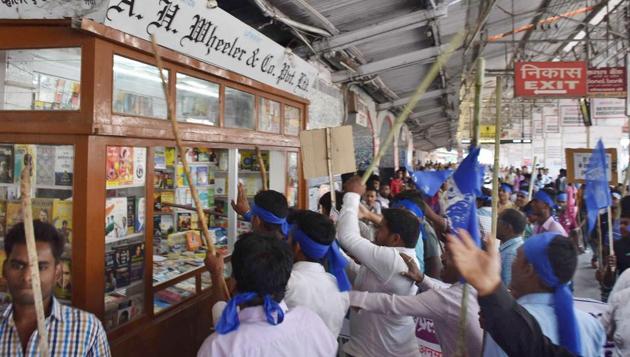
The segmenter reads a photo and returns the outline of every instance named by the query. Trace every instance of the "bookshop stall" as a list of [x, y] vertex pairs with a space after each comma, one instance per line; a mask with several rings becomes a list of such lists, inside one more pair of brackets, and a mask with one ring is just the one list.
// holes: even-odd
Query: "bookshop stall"
[[[229, 256], [238, 233], [250, 230], [249, 222], [242, 221], [229, 206], [235, 200], [239, 183], [244, 186], [250, 201], [263, 186], [263, 178], [271, 189], [284, 193], [291, 207], [303, 207], [306, 195], [299, 165], [299, 131], [305, 128], [308, 102], [301, 97], [165, 48], [161, 50], [171, 97], [175, 100], [177, 121], [187, 150], [178, 153], [167, 114], [166, 103], [149, 42], [86, 19], [74, 23], [69, 20], [0, 20], [0, 218], [0, 236], [20, 220], [19, 177], [27, 152], [34, 158], [33, 187], [33, 216], [53, 224], [66, 239], [63, 280], [57, 283], [56, 295], [61, 301], [94, 313], [103, 321], [115, 356], [151, 356], [194, 355], [204, 338], [211, 334], [211, 280], [202, 263], [207, 250], [200, 236], [199, 219], [193, 207], [190, 187], [197, 187], [215, 247], [226, 255], [226, 280], [230, 275]], [[0, 304], [11, 302], [4, 283], [0, 279]], [[185, 178], [181, 156], [190, 162], [191, 180]], [[256, 156], [259, 147], [262, 161]]]

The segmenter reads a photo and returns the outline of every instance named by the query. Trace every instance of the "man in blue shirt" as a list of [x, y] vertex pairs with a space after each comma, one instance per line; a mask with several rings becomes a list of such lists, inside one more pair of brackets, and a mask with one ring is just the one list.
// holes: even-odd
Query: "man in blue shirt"
[[501, 280], [505, 286], [509, 286], [511, 279], [511, 270], [512, 264], [516, 257], [518, 248], [524, 243], [522, 236], [527, 222], [526, 218], [520, 211], [511, 208], [507, 208], [499, 215], [497, 223], [497, 238], [501, 243], [499, 249], [501, 260]]
[[[603, 356], [603, 348], [605, 341], [605, 334], [601, 323], [590, 315], [574, 308], [572, 294], [568, 287], [568, 283], [574, 274], [577, 266], [577, 254], [572, 242], [568, 238], [549, 232], [533, 236], [524, 243], [518, 250], [517, 256], [512, 266], [511, 292], [519, 304], [525, 308], [536, 319], [545, 335], [555, 344], [561, 345], [576, 355], [583, 356]], [[507, 356], [504, 352], [489, 335], [484, 350], [484, 356]]]

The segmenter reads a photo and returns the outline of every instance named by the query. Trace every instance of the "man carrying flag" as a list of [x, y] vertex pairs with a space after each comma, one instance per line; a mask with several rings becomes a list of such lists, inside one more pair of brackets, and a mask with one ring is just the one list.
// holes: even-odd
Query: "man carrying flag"
[[590, 234], [595, 226], [600, 209], [605, 209], [611, 206], [611, 198], [609, 186], [609, 178], [607, 174], [607, 170], [606, 155], [602, 141], [600, 139], [590, 158], [585, 174], [586, 179], [585, 202], [587, 213], [587, 234]]

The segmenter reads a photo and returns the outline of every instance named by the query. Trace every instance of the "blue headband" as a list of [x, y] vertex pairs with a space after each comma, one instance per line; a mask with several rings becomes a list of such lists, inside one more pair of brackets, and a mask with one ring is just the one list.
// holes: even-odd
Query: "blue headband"
[[526, 240], [523, 246], [524, 252], [527, 259], [533, 266], [537, 274], [545, 284], [554, 290], [554, 307], [560, 340], [560, 344], [568, 349], [577, 355], [581, 355], [581, 344], [578, 326], [576, 320], [573, 304], [573, 297], [567, 283], [561, 283], [555, 274], [551, 265], [548, 254], [548, 245], [557, 237], [557, 233], [548, 232], [533, 236]]
[[556, 199], [558, 200], [556, 201], [562, 201], [566, 202], [567, 200], [567, 194], [565, 193], [561, 193], [559, 194], [558, 194]]
[[[219, 321], [215, 327], [215, 330], [220, 334], [226, 334], [238, 329], [240, 322], [238, 314], [238, 305], [248, 302], [259, 296], [257, 293], [251, 292], [244, 293], [238, 294], [229, 300], [221, 316]], [[282, 323], [284, 316], [284, 312], [280, 305], [268, 294], [264, 296], [262, 309], [263, 308], [266, 316], [267, 322], [272, 325], [276, 325]]]
[[[393, 208], [400, 208], [409, 210], [413, 214], [418, 218], [422, 218], [425, 216], [424, 213], [415, 203], [408, 199], [399, 200], [394, 202], [390, 207]], [[421, 221], [419, 228], [422, 236], [422, 240], [426, 240], [426, 236], [424, 226]]]
[[408, 199], [402, 199], [404, 200], [399, 200], [394, 202], [391, 206], [391, 208], [403, 208], [408, 210], [412, 212], [415, 216], [419, 218], [423, 218], [425, 216], [424, 213], [415, 203]]
[[331, 245], [324, 245], [316, 242], [312, 239], [295, 225], [293, 225], [291, 231], [292, 238], [299, 243], [302, 251], [309, 259], [319, 260], [325, 257], [327, 258], [328, 266], [330, 273], [336, 277], [338, 285], [339, 291], [346, 291], [350, 290], [351, 286], [350, 282], [345, 270], [345, 267], [348, 263], [345, 257], [340, 251], [339, 246], [336, 240], [333, 241]]
[[517, 194], [525, 195], [523, 196], [528, 197], [529, 194], [528, 191], [521, 190], [517, 192], [519, 193]]
[[508, 193], [512, 193], [513, 191], [512, 187], [508, 184], [504, 184], [506, 183], [502, 184], [501, 184], [500, 188], [504, 190], [504, 192]]
[[556, 206], [555, 205], [553, 201], [548, 194], [541, 190], [538, 190], [532, 199], [540, 201], [546, 204], [552, 209]]
[[286, 237], [288, 235], [289, 227], [286, 218], [279, 218], [269, 211], [265, 209], [258, 206], [254, 203], [251, 207], [251, 213], [259, 218], [266, 223], [280, 225], [282, 234]]

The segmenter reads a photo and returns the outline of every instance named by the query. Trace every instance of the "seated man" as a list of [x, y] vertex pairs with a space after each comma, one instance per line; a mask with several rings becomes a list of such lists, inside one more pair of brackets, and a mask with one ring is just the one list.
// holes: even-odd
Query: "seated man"
[[[337, 223], [339, 243], [349, 254], [360, 262], [360, 266], [353, 262], [349, 262], [349, 267], [356, 277], [354, 283], [354, 290], [403, 295], [415, 295], [417, 291], [415, 284], [399, 274], [408, 268], [399, 253], [405, 253], [415, 261], [415, 248], [419, 234], [419, 220], [406, 209], [383, 209], [383, 218], [377, 230], [374, 244], [359, 235], [358, 214], [361, 195], [365, 192], [365, 186], [361, 184], [361, 178], [357, 176], [346, 182], [343, 206]], [[344, 352], [355, 357], [408, 356], [420, 356], [415, 333], [415, 324], [412, 318], [407, 316], [384, 315], [372, 312], [351, 310], [350, 320], [351, 336], [350, 341], [344, 345]]]
[[[216, 332], [206, 338], [199, 351], [197, 356], [282, 356], [291, 357], [303, 355], [328, 357], [336, 354], [338, 345], [336, 339], [321, 319], [309, 309], [299, 306], [289, 310], [283, 300], [293, 264], [293, 257], [289, 245], [273, 236], [256, 233], [245, 233], [235, 244], [231, 260], [237, 293], [226, 303], [219, 300], [212, 309]], [[207, 255], [205, 263], [211, 274], [215, 296], [225, 298], [227, 293], [224, 289], [224, 261], [221, 254], [215, 256]]]
[[257, 232], [271, 234], [282, 240], [286, 239], [288, 232], [288, 225], [286, 220], [289, 212], [287, 201], [284, 195], [276, 191], [270, 190], [258, 192], [254, 198], [254, 205], [250, 207], [244, 187], [239, 182], [238, 191], [237, 202], [231, 201], [233, 209], [246, 220], [251, 222], [252, 226], [252, 231]]
[[[110, 352], [106, 334], [100, 321], [92, 314], [60, 304], [53, 295], [55, 284], [62, 276], [62, 264], [60, 259], [64, 249], [65, 240], [53, 225], [36, 220], [33, 224], [38, 258], [43, 304], [46, 317], [50, 356], [109, 356]], [[3, 265], [3, 275], [6, 280], [13, 303], [0, 315], [0, 356], [36, 356], [43, 355], [39, 348], [39, 334], [35, 334], [37, 327], [37, 321], [34, 297], [32, 287], [24, 224], [19, 222], [9, 230], [4, 240], [4, 247], [7, 258]]]
[[[336, 232], [335, 227], [331, 219], [319, 213], [306, 210], [300, 210], [290, 215], [289, 220], [293, 224], [289, 234], [289, 242], [293, 248], [294, 262], [285, 297], [285, 301], [289, 309], [299, 306], [307, 307], [318, 315], [324, 322], [335, 336], [339, 336], [349, 305], [349, 298], [347, 292], [351, 286], [345, 271], [345, 267], [348, 263], [341, 252], [336, 240]], [[326, 265], [329, 272], [325, 270]]]
[[[417, 295], [407, 296], [401, 296], [378, 293], [370, 293], [362, 291], [350, 291], [350, 305], [366, 311], [388, 314], [429, 318], [433, 321], [440, 344], [444, 356], [457, 356], [456, 351], [459, 328], [460, 309], [463, 292], [463, 285], [459, 280], [460, 274], [454, 265], [449, 250], [442, 255], [443, 267], [440, 275], [443, 282], [451, 285], [445, 284], [422, 273], [415, 264], [411, 258], [401, 253], [410, 271], [402, 273], [426, 291]], [[483, 333], [478, 321], [479, 308], [476, 299], [476, 293], [473, 289], [467, 296], [466, 341], [466, 349], [469, 356], [479, 356], [482, 348], [482, 339]]]
[[[512, 273], [511, 292], [518, 302], [534, 316], [540, 325], [544, 334], [554, 343], [562, 345], [576, 355], [585, 356], [603, 356], [603, 346], [605, 342], [605, 334], [602, 326], [593, 316], [573, 308], [573, 297], [568, 285], [575, 272], [577, 265], [577, 254], [572, 242], [567, 238], [557, 234], [549, 232], [533, 236], [525, 242], [518, 252], [512, 267]], [[487, 337], [483, 356], [506, 356], [505, 352], [500, 348], [492, 338]]]

